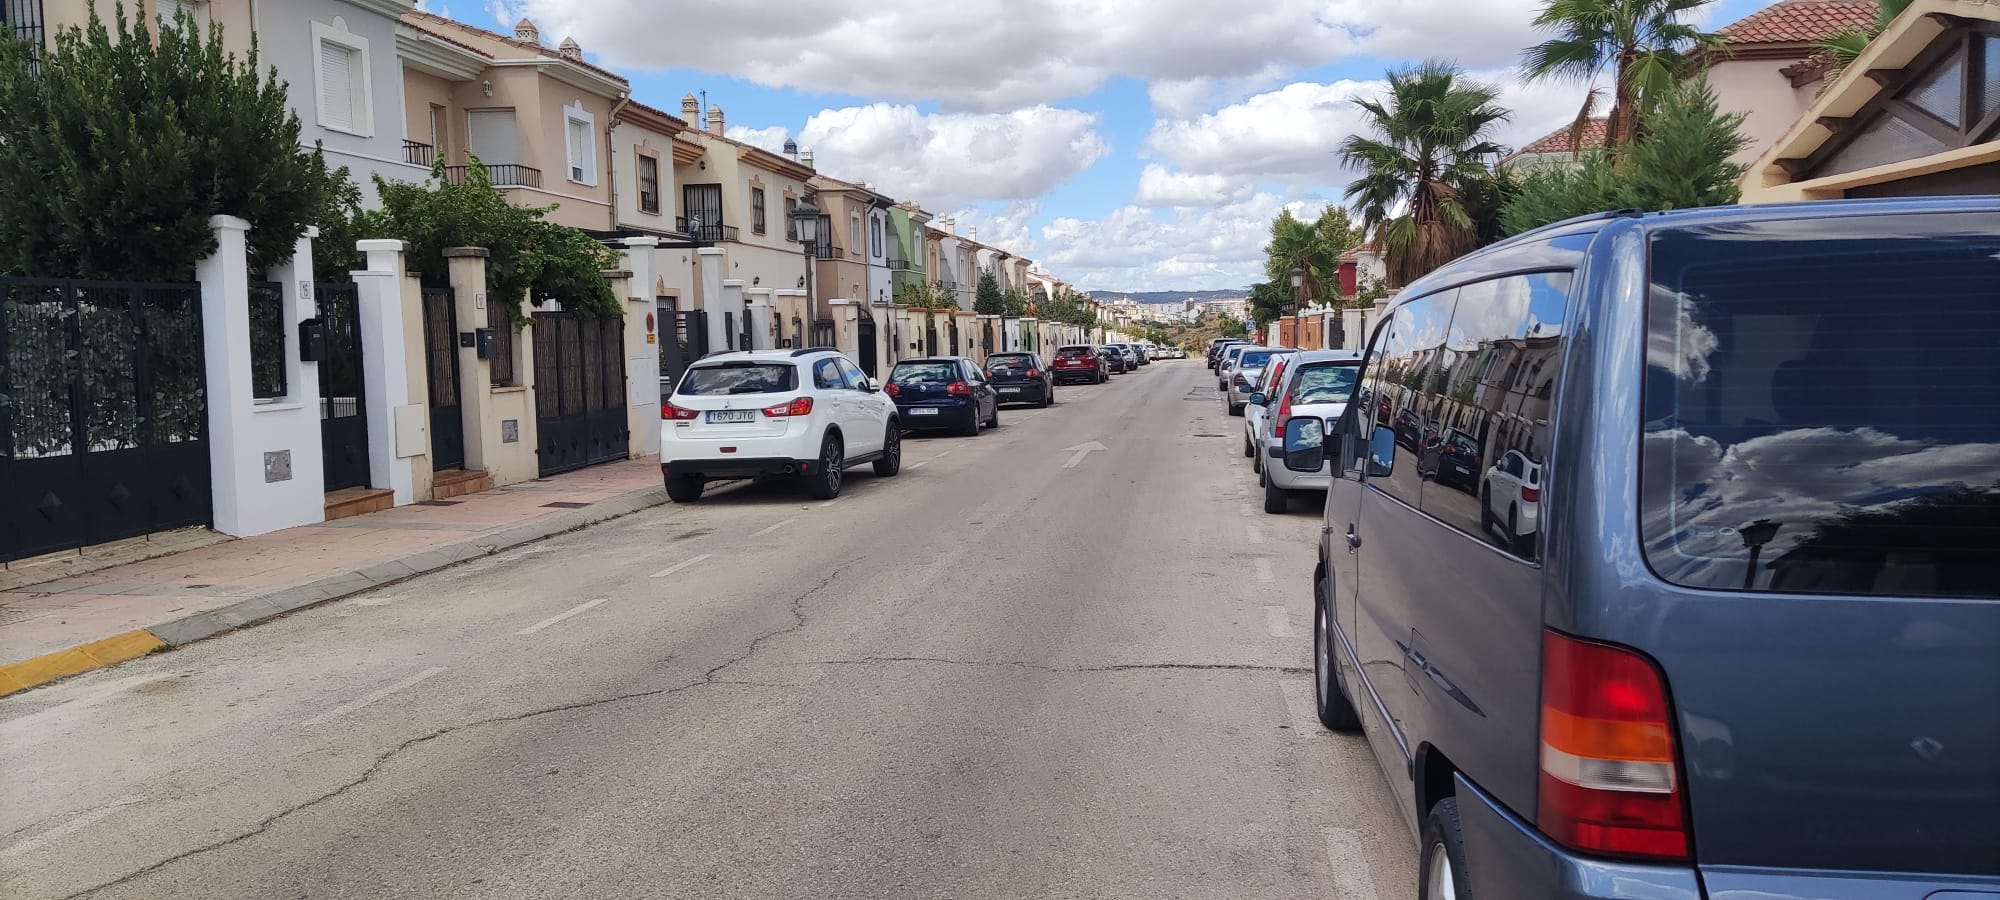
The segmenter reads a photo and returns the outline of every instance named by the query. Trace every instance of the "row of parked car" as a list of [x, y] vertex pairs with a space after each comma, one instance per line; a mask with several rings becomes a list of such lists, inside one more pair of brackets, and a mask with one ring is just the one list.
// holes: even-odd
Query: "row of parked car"
[[667, 493], [677, 503], [697, 502], [710, 482], [746, 478], [789, 478], [799, 480], [814, 499], [834, 499], [840, 492], [849, 469], [866, 464], [880, 477], [894, 477], [901, 469], [902, 435], [922, 431], [949, 431], [972, 437], [1000, 425], [1000, 409], [1005, 405], [1053, 406], [1059, 384], [1099, 384], [1162, 359], [1185, 358], [1183, 351], [1143, 342], [1061, 346], [1048, 361], [1033, 351], [991, 353], [982, 364], [966, 357], [946, 356], [909, 359], [896, 363], [880, 382], [835, 347], [717, 352], [693, 363], [661, 406], [661, 467]]
[[[1468, 254], [1402, 289], [1359, 361], [1243, 346], [1215, 354], [1230, 404], [1250, 411], [1246, 445], [1269, 482], [1325, 491], [1311, 586], [1317, 714], [1327, 728], [1366, 736], [1419, 848], [1420, 897], [1972, 900], [2000, 896], [2000, 354], [1992, 316], [2000, 277], [2000, 197], [1832, 202], [1581, 217]], [[1350, 400], [1303, 411], [1307, 368], [1359, 365]]]

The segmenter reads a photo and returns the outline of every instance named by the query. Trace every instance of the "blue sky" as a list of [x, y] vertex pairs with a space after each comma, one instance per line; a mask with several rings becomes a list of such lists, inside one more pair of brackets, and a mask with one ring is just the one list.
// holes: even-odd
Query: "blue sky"
[[[873, 186], [979, 231], [979, 239], [1031, 255], [1057, 275], [1091, 289], [1157, 290], [1241, 287], [1255, 278], [1269, 221], [1282, 207], [1310, 211], [1339, 196], [1348, 176], [1332, 155], [1340, 139], [1361, 127], [1351, 98], [1371, 93], [1385, 70], [1432, 56], [1449, 56], [1500, 90], [1514, 117], [1498, 138], [1516, 146], [1564, 124], [1583, 101], [1583, 85], [1519, 84], [1510, 67], [1535, 36], [1530, 23], [1543, 0], [1263, 0], [1254, 8], [1201, 0], [881, 0], [852, 11], [803, 0], [490, 0], [479, 9], [436, 10], [505, 30], [526, 14], [551, 42], [574, 35], [592, 60], [628, 75], [640, 100], [678, 114], [683, 93], [706, 91], [709, 102], [722, 106], [732, 136], [774, 148], [789, 137], [814, 150], [822, 172]], [[1716, 28], [1766, 5], [1758, 0], [1715, 0], [1705, 12], [1706, 25]]]

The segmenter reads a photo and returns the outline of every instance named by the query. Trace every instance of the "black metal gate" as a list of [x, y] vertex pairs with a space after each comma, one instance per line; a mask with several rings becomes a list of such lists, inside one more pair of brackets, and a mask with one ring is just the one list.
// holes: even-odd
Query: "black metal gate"
[[926, 356], [937, 356], [939, 343], [937, 330], [934, 321], [926, 321], [924, 352]]
[[660, 350], [660, 376], [664, 381], [662, 388], [663, 397], [676, 384], [690, 365], [708, 353], [708, 330], [705, 310], [670, 311], [666, 329], [666, 339]]
[[961, 355], [959, 329], [955, 316], [947, 321], [951, 351], [951, 355], [955, 357]]
[[426, 366], [429, 391], [431, 446], [431, 464], [434, 471], [462, 468], [465, 460], [464, 438], [461, 411], [458, 342], [454, 294], [450, 288], [423, 288], [422, 295]]
[[623, 348], [624, 318], [585, 318], [566, 312], [534, 315], [535, 381], [538, 439], [538, 468], [542, 476], [628, 457], [630, 433], [625, 405], [626, 375]]
[[195, 284], [148, 284], [0, 278], [0, 559], [11, 560], [212, 521], [200, 291]]
[[756, 349], [754, 337], [754, 317], [751, 311], [746, 309], [742, 314], [740, 341], [735, 348], [747, 351]]
[[732, 351], [740, 349], [737, 344], [739, 334], [735, 320], [735, 315], [733, 311], [723, 311], [723, 331], [727, 349]]
[[861, 370], [871, 378], [878, 378], [877, 365], [877, 327], [873, 318], [864, 314], [857, 323], [858, 360]]
[[370, 480], [361, 339], [358, 310], [358, 286], [350, 282], [316, 284], [314, 288], [319, 318], [323, 320], [326, 333], [326, 357], [318, 366], [322, 418], [321, 429], [326, 491], [367, 486]]
[[813, 324], [812, 339], [808, 347], [821, 348], [836, 347], [836, 322], [831, 319], [817, 319]]

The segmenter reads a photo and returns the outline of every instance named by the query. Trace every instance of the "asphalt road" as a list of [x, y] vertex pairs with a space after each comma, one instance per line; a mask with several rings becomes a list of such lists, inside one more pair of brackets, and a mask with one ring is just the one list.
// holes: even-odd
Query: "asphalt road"
[[[0, 894], [10, 898], [381, 898], [1414, 897], [1414, 848], [1362, 740], [1323, 733], [1311, 718], [1309, 576], [1317, 513], [1262, 514], [1235, 419], [1224, 414], [1200, 361], [1163, 362], [1105, 385], [1062, 388], [1055, 409], [1002, 411], [1003, 428], [975, 438], [912, 438], [900, 478], [855, 473], [838, 501], [815, 504], [788, 487], [752, 484], [716, 490], [696, 506], [666, 506], [209, 641], [0, 700]], [[1087, 441], [1107, 447], [1066, 466]]]

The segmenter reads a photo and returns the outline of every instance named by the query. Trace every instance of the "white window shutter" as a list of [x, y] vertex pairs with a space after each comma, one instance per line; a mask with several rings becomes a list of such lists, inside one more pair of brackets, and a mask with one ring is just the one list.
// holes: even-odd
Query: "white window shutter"
[[356, 128], [355, 69], [355, 53], [352, 49], [327, 41], [321, 42], [320, 98], [322, 118], [329, 126], [351, 131]]
[[591, 181], [591, 162], [589, 146], [589, 125], [576, 120], [566, 120], [568, 135], [568, 148], [571, 179], [580, 182]]

